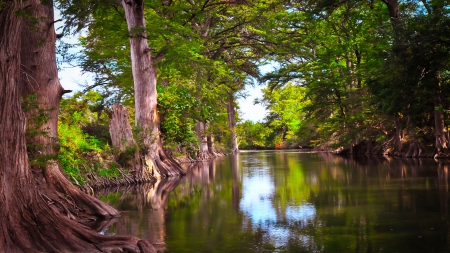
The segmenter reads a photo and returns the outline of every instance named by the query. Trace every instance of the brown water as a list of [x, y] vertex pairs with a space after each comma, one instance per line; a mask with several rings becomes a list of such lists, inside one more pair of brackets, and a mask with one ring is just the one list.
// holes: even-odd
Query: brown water
[[154, 185], [106, 193], [101, 198], [120, 210], [123, 218], [101, 232], [105, 234], [124, 234], [137, 236], [150, 241], [162, 252], [368, 252], [403, 252], [407, 253], [450, 252], [449, 193], [448, 165], [429, 160], [402, 159], [375, 157], [360, 157], [356, 159], [349, 159], [322, 153], [307, 153], [296, 151], [271, 151], [243, 152], [236, 156], [228, 156], [209, 163], [201, 163], [189, 169], [187, 176], [181, 179], [165, 179]]

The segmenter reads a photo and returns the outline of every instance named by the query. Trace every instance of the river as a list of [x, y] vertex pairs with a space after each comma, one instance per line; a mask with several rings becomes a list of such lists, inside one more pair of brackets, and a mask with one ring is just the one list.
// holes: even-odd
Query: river
[[99, 197], [121, 211], [122, 216], [118, 221], [106, 228], [102, 228], [101, 233], [109, 235], [133, 235], [151, 241], [160, 252], [360, 252], [368, 253], [383, 252], [427, 253], [438, 252], [450, 252], [449, 191], [449, 165], [437, 162], [431, 159], [426, 160], [360, 156], [356, 159], [346, 158], [325, 153], [290, 150], [286, 151], [243, 151], [238, 155], [225, 157], [192, 166], [184, 178], [164, 179], [156, 184], [101, 193]]

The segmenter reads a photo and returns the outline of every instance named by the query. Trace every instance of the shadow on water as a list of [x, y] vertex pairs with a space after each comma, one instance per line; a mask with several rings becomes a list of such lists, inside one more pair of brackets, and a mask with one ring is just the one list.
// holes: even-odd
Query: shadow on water
[[153, 185], [142, 185], [135, 188], [115, 189], [108, 192], [99, 193], [100, 198], [120, 210], [123, 216], [113, 224], [103, 222], [95, 228], [105, 234], [132, 235], [150, 240], [160, 252], [372, 252], [450, 252], [449, 193], [449, 164], [442, 161], [397, 158], [377, 156], [360, 156], [349, 158], [323, 153], [288, 151], [258, 151], [225, 157], [209, 162], [197, 163], [188, 168], [186, 177], [164, 179]]

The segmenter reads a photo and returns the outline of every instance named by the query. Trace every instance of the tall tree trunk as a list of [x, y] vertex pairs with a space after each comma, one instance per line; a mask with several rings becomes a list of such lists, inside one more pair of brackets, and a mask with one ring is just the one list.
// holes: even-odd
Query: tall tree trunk
[[[41, 126], [34, 126], [30, 125], [27, 127], [40, 127], [40, 130], [48, 133], [27, 140], [40, 148], [40, 156], [55, 157], [59, 151], [58, 134], [58, 116], [61, 97], [65, 91], [62, 87], [58, 79], [55, 50], [55, 43], [56, 37], [54, 27], [53, 1], [47, 1], [42, 3], [30, 4], [30, 17], [24, 19], [24, 25], [21, 32], [22, 36], [21, 47], [21, 75], [20, 92], [23, 97], [33, 94], [37, 95], [36, 101], [39, 107], [48, 113], [48, 120]], [[84, 193], [72, 184], [68, 179], [59, 163], [55, 160], [48, 160], [45, 165], [38, 167], [36, 176], [45, 177], [46, 184], [61, 193], [70, 196], [77, 206], [91, 215], [106, 217], [118, 216], [119, 212], [105, 203], [91, 196]], [[28, 121], [35, 116], [35, 109], [27, 113]]]
[[125, 15], [130, 35], [130, 42], [132, 69], [134, 84], [134, 88], [136, 124], [141, 130], [142, 138], [145, 149], [145, 164], [142, 169], [148, 171], [157, 178], [169, 176], [186, 175], [181, 166], [173, 159], [165, 154], [160, 136], [160, 127], [159, 116], [157, 110], [157, 92], [156, 88], [157, 72], [157, 67], [154, 65], [160, 56], [153, 58], [146, 38], [144, 12], [144, 0], [122, 0], [122, 5], [125, 11]]
[[234, 154], [239, 153], [239, 150], [237, 141], [236, 122], [235, 115], [234, 98], [233, 93], [230, 93], [229, 95], [227, 107], [228, 117], [228, 125], [231, 133], [230, 140], [230, 144], [231, 152]]
[[5, 252], [89, 252], [120, 251], [127, 250], [133, 252], [155, 252], [153, 248], [148, 242], [132, 237], [123, 236], [105, 237], [90, 229], [58, 213], [56, 208], [57, 202], [49, 202], [47, 196], [40, 191], [32, 174], [27, 154], [25, 137], [26, 119], [20, 104], [20, 69], [21, 31], [24, 17], [17, 14], [24, 10], [29, 11], [41, 3], [35, 0], [30, 0], [23, 3], [19, 1], [8, 1], [2, 0], [0, 4], [3, 8], [0, 11], [0, 34], [8, 36], [0, 36], [0, 155], [0, 251]]
[[[393, 35], [394, 41], [392, 48], [393, 53], [396, 57], [400, 57], [400, 55], [404, 53], [403, 50], [398, 50], [399, 48], [403, 48], [403, 44], [402, 37], [398, 36], [398, 32], [401, 27], [399, 12], [399, 7], [398, 0], [380, 0], [385, 4], [388, 9], [391, 25], [394, 31]], [[394, 119], [396, 130], [394, 138], [394, 155], [402, 156], [403, 133], [399, 114], [395, 114]]]

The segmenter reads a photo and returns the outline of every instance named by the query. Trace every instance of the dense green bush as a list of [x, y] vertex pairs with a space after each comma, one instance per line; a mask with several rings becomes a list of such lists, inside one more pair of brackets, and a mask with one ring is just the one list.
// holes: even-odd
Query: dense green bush
[[119, 166], [114, 157], [117, 151], [109, 145], [110, 139], [108, 128], [108, 116], [104, 110], [100, 110], [102, 107], [102, 97], [98, 92], [90, 91], [84, 95], [77, 93], [72, 97], [62, 100], [61, 105], [60, 115], [58, 123], [58, 136], [60, 144], [59, 160], [64, 170], [72, 180], [75, 179], [79, 182], [83, 182], [86, 178], [87, 172], [95, 172], [97, 175], [110, 177], [119, 175], [116, 168]]

